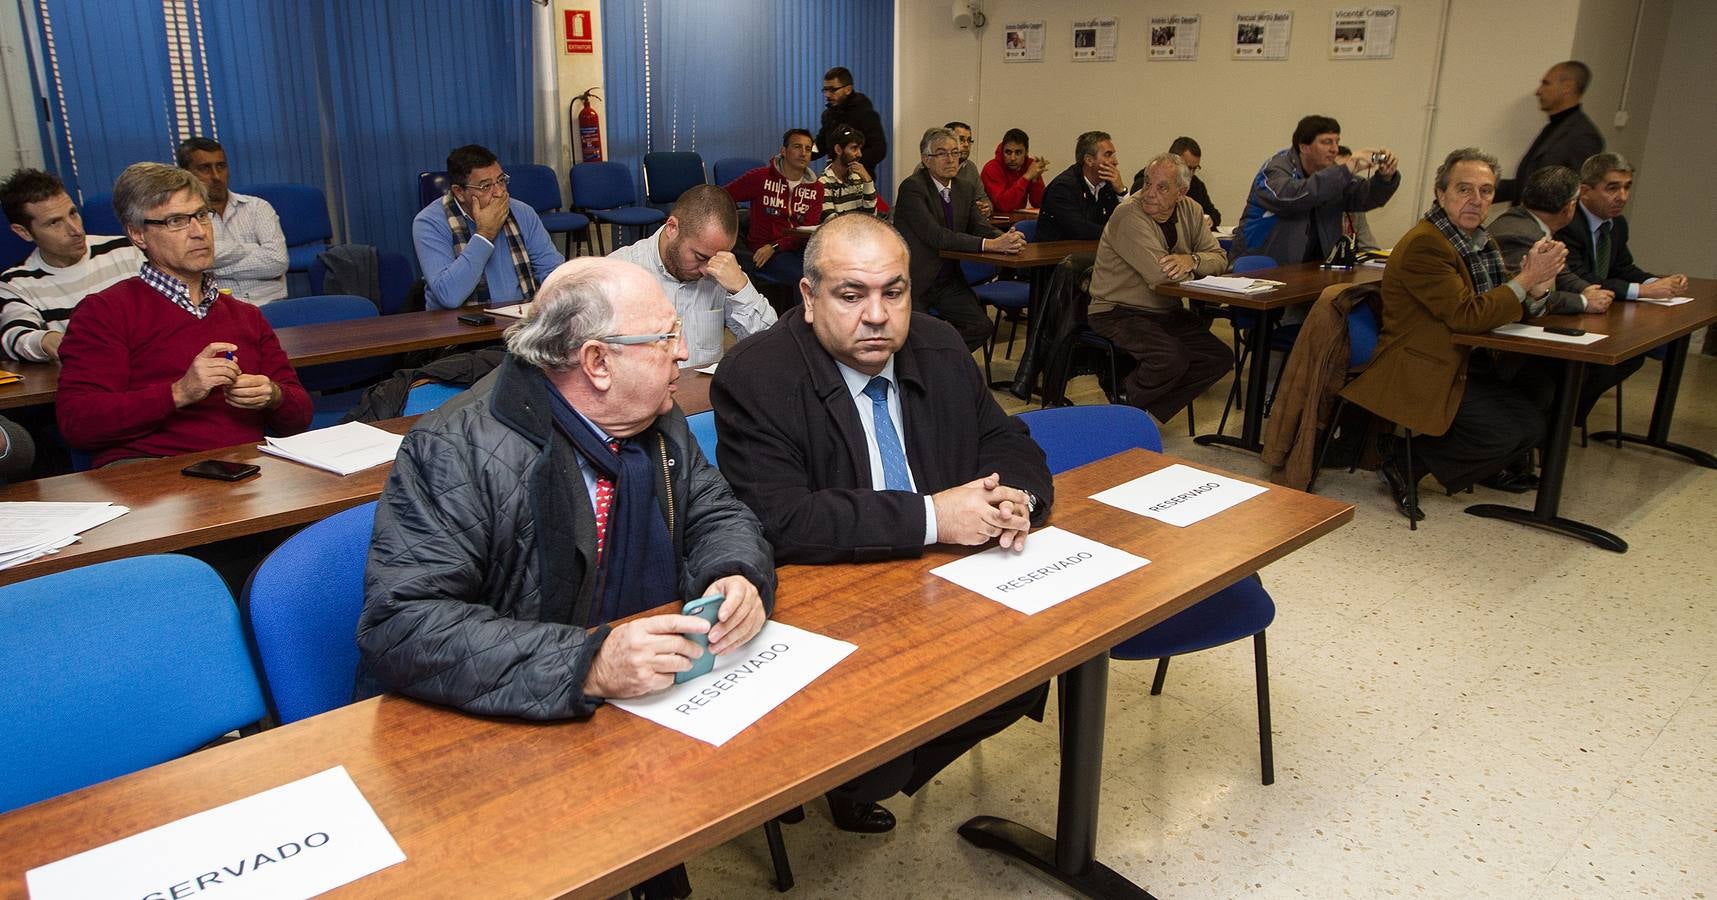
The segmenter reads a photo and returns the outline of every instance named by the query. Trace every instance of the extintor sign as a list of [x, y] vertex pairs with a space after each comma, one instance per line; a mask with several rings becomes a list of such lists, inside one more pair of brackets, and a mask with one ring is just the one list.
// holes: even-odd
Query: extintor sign
[[565, 53], [572, 54], [593, 52], [593, 38], [591, 26], [591, 14], [589, 10], [576, 10], [570, 9], [565, 11]]

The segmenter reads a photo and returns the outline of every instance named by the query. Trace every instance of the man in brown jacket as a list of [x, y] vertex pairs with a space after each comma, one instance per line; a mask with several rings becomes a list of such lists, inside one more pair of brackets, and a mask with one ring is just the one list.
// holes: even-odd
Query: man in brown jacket
[[[1498, 171], [1496, 160], [1473, 147], [1452, 151], [1437, 171], [1435, 203], [1423, 219], [1396, 244], [1384, 273], [1382, 328], [1371, 365], [1342, 393], [1349, 400], [1414, 432], [1413, 457], [1416, 476], [1421, 462], [1451, 492], [1479, 483], [1514, 492], [1533, 489], [1537, 482], [1521, 464], [1528, 450], [1539, 443], [1546, 428], [1544, 411], [1515, 388], [1495, 376], [1486, 356], [1469, 367], [1470, 348], [1454, 345], [1453, 334], [1478, 334], [1521, 318], [1522, 302], [1550, 291], [1566, 254], [1565, 246], [1549, 238], [1539, 241], [1522, 259], [1518, 276], [1508, 278], [1498, 247], [1482, 227], [1495, 193]], [[1383, 474], [1402, 514], [1416, 520], [1424, 515], [1409, 501], [1408, 486], [1397, 465], [1392, 435], [1380, 444]]]
[[1178, 154], [1161, 154], [1146, 165], [1142, 187], [1122, 202], [1112, 215], [1101, 236], [1092, 273], [1089, 325], [1138, 362], [1122, 387], [1126, 402], [1149, 412], [1158, 422], [1167, 421], [1232, 369], [1232, 351], [1209, 331], [1206, 321], [1184, 306], [1182, 299], [1158, 294], [1154, 289], [1163, 284], [1226, 271], [1227, 261], [1206, 220], [1202, 207], [1186, 196], [1192, 176]]

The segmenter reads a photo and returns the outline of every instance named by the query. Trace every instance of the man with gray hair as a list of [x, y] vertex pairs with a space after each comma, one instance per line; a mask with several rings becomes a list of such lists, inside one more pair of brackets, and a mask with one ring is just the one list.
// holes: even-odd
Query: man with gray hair
[[1127, 189], [1122, 179], [1115, 147], [1110, 135], [1101, 131], [1090, 131], [1080, 135], [1076, 141], [1075, 162], [1053, 179], [1044, 190], [1037, 229], [1037, 241], [1097, 240]]
[[1593, 283], [1611, 291], [1618, 300], [1665, 299], [1677, 296], [1687, 289], [1687, 275], [1654, 276], [1636, 264], [1628, 245], [1629, 228], [1624, 213], [1634, 181], [1634, 169], [1619, 153], [1598, 153], [1585, 160], [1580, 169], [1579, 202], [1573, 219], [1557, 232], [1557, 237], [1569, 247], [1567, 276], [1559, 281], [1568, 289], [1582, 290]]
[[75, 309], [59, 351], [62, 365], [55, 408], [61, 431], [69, 446], [90, 452], [97, 467], [126, 458], [165, 457], [261, 440], [267, 434], [285, 435], [303, 431], [310, 423], [312, 404], [261, 311], [218, 290], [212, 270], [217, 248], [204, 186], [187, 170], [157, 163], [138, 163], [127, 168], [114, 185], [113, 203], [128, 237], [146, 258], [138, 274], [83, 299]]
[[1233, 356], [1228, 346], [1209, 332], [1207, 321], [1186, 307], [1181, 299], [1156, 293], [1159, 286], [1225, 271], [1228, 263], [1200, 205], [1187, 196], [1192, 175], [1180, 153], [1165, 153], [1153, 158], [1142, 172], [1140, 187], [1118, 206], [1101, 236], [1091, 277], [1090, 327], [1137, 362], [1120, 389], [1123, 401], [1147, 411], [1159, 422], [1167, 421], [1232, 369]]
[[1514, 178], [1502, 180], [1497, 187], [1497, 201], [1520, 202], [1526, 181], [1541, 168], [1558, 165], [1577, 170], [1586, 158], [1603, 150], [1605, 144], [1601, 133], [1581, 108], [1581, 100], [1591, 81], [1591, 69], [1579, 60], [1568, 60], [1551, 66], [1543, 76], [1535, 94], [1539, 107], [1550, 118], [1521, 158]]
[[[665, 689], [703, 653], [686, 635], [707, 632], [710, 652], [724, 655], [758, 633], [772, 608], [775, 577], [771, 551], [755, 518], [701, 454], [673, 397], [685, 350], [676, 313], [653, 277], [631, 262], [581, 257], [556, 268], [539, 289], [531, 316], [507, 330], [508, 356], [493, 373], [416, 424], [406, 436], [378, 505], [366, 576], [366, 601], [358, 626], [360, 697], [390, 690], [478, 714], [545, 720], [589, 717], [605, 698], [631, 698]], [[710, 595], [722, 596], [716, 624], [672, 612], [614, 623], [652, 608]]]

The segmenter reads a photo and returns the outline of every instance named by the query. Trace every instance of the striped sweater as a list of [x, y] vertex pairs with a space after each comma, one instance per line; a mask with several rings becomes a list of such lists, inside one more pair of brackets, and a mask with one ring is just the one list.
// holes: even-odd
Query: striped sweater
[[0, 353], [10, 360], [49, 361], [41, 345], [42, 337], [50, 330], [63, 333], [75, 307], [84, 297], [102, 290], [121, 280], [137, 275], [144, 260], [143, 254], [132, 246], [127, 237], [87, 236], [88, 250], [84, 258], [71, 266], [59, 268], [48, 265], [43, 259], [39, 248], [20, 264], [0, 274]]

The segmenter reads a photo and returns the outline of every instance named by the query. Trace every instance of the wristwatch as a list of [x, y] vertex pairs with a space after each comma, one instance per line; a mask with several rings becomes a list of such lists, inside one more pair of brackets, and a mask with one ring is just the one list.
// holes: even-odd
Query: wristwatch
[[1031, 491], [1021, 489], [1025, 495], [1028, 512], [1028, 518], [1034, 515], [1039, 503], [1038, 497]]

